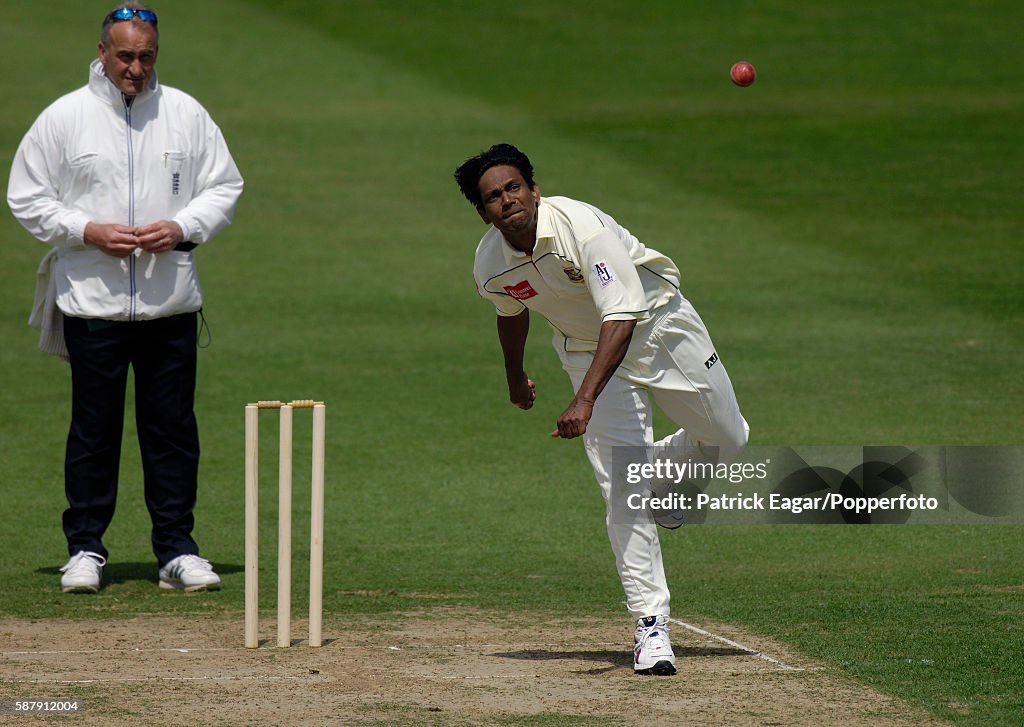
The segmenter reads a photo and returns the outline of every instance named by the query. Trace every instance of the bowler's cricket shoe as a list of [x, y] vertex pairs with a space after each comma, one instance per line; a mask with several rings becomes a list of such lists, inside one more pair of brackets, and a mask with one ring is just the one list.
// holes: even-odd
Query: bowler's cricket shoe
[[679, 528], [684, 524], [683, 513], [683, 509], [669, 510], [663, 510], [659, 509], [652, 511], [654, 520], [657, 525], [663, 528], [671, 530]]
[[[670, 529], [676, 529], [684, 524], [684, 510], [680, 503], [688, 501], [679, 490], [678, 484], [670, 480], [652, 480], [650, 492], [652, 500], [649, 510], [654, 521], [659, 527]], [[676, 507], [662, 507], [662, 505], [672, 505]]]
[[159, 587], [166, 589], [178, 589], [186, 592], [209, 591], [219, 590], [221, 586], [221, 580], [207, 560], [195, 555], [188, 554], [176, 557], [159, 570]]
[[79, 551], [59, 570], [62, 574], [61, 581], [62, 593], [96, 593], [100, 588], [102, 572], [107, 560], [102, 556], [90, 551]]
[[638, 674], [662, 676], [676, 675], [675, 658], [669, 638], [666, 616], [652, 616], [640, 618], [637, 623], [634, 639], [634, 671]]

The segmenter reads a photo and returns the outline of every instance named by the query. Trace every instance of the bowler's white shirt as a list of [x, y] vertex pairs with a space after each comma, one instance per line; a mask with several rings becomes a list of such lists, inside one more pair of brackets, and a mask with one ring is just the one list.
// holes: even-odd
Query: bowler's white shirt
[[596, 349], [602, 323], [609, 320], [644, 320], [676, 295], [680, 280], [679, 271], [671, 260], [654, 249], [647, 247], [611, 217], [591, 205], [565, 197], [554, 196], [541, 198], [538, 211], [537, 240], [532, 256], [519, 251], [507, 242], [501, 232], [492, 226], [481, 240], [476, 251], [474, 277], [481, 296], [491, 301], [500, 316], [515, 316], [527, 308], [542, 315], [556, 332], [553, 343], [557, 349], [568, 351], [591, 351]]

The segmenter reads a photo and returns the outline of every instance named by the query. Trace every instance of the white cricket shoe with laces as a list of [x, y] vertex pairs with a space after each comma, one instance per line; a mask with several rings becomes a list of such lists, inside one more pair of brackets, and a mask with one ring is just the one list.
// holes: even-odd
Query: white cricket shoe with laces
[[79, 551], [59, 570], [62, 574], [61, 581], [62, 593], [97, 593], [100, 587], [103, 568], [107, 561], [103, 556], [91, 551]]
[[667, 620], [666, 616], [651, 616], [638, 619], [634, 637], [634, 672], [640, 674], [662, 676], [670, 676], [676, 674], [675, 658], [669, 638]]
[[186, 592], [209, 591], [220, 590], [221, 580], [207, 560], [195, 555], [188, 554], [176, 557], [159, 570], [159, 587], [166, 589], [178, 589]]

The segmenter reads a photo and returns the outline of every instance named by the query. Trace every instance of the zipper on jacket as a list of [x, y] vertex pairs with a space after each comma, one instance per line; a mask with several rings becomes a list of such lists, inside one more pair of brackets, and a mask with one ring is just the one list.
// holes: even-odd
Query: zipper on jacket
[[[134, 162], [132, 140], [132, 121], [131, 114], [133, 97], [128, 97], [121, 94], [125, 109], [128, 179], [128, 226], [135, 227], [134, 208]], [[133, 253], [128, 256], [129, 278], [129, 321], [135, 321], [136, 311], [136, 255]]]

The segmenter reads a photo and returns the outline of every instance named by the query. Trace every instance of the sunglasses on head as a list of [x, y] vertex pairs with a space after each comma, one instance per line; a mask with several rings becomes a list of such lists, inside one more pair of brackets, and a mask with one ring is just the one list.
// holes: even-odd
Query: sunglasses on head
[[157, 14], [149, 10], [133, 8], [121, 8], [114, 11], [109, 15], [113, 20], [124, 21], [130, 20], [137, 15], [140, 20], [157, 25]]

